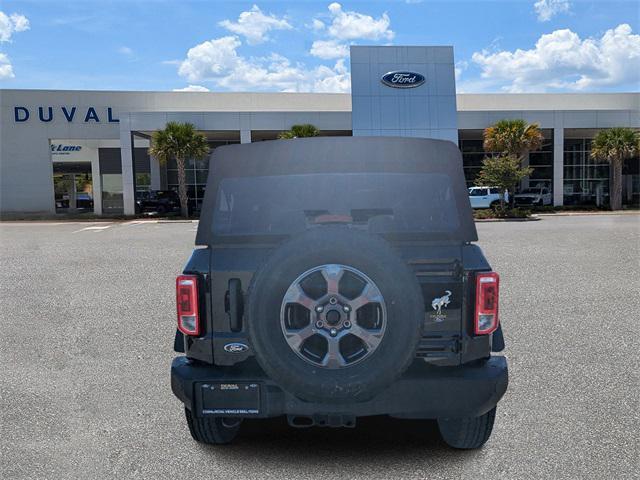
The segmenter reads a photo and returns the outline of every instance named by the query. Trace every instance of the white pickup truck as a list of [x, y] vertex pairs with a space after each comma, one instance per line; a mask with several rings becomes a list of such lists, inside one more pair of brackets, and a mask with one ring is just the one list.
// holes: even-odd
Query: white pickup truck
[[542, 185], [525, 189], [514, 195], [514, 201], [516, 205], [520, 205], [543, 206], [552, 205], [553, 200], [551, 190], [545, 186]]
[[[468, 188], [471, 207], [475, 209], [492, 208], [497, 207], [500, 203], [501, 196], [500, 189], [496, 187], [490, 187], [478, 186]], [[505, 195], [505, 202], [509, 201], [508, 191]]]

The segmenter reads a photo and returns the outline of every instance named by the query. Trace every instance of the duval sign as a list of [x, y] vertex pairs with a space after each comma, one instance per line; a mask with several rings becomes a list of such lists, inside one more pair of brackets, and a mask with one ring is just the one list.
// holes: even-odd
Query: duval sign
[[37, 119], [41, 122], [46, 123], [52, 122], [55, 118], [71, 123], [75, 121], [86, 123], [118, 123], [119, 119], [114, 117], [112, 106], [101, 109], [96, 109], [96, 107], [58, 106], [60, 107], [46, 106], [41, 106], [30, 108], [23, 106], [14, 106], [14, 119], [16, 123], [21, 123], [26, 122], [31, 118]]
[[425, 81], [425, 77], [421, 74], [415, 72], [405, 71], [391, 71], [381, 77], [381, 82], [386, 85], [395, 88], [414, 88], [422, 85]]

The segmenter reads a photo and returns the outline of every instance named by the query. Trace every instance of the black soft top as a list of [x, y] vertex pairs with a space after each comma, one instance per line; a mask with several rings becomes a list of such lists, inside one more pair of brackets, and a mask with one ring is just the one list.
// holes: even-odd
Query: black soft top
[[[298, 228], [298, 212], [291, 209], [298, 205], [301, 212], [322, 211], [332, 214], [369, 210], [384, 212], [393, 210], [393, 202], [403, 202], [395, 208], [404, 212], [401, 234], [428, 240], [477, 241], [477, 236], [463, 171], [461, 154], [455, 143], [440, 140], [402, 137], [316, 137], [296, 139], [268, 141], [218, 147], [212, 156], [196, 240], [196, 245], [208, 245], [242, 238], [248, 226], [254, 225], [264, 237], [295, 233], [281, 231], [287, 216], [292, 218], [291, 224]], [[427, 216], [427, 220], [412, 230], [407, 219], [412, 216]], [[298, 186], [292, 189], [282, 188], [283, 180]], [[383, 190], [394, 183], [399, 182], [392, 194]], [[446, 224], [446, 228], [430, 228], [428, 220], [438, 225]], [[341, 204], [349, 204], [344, 212], [335, 210]], [[352, 197], [359, 194], [358, 198], [351, 206]], [[370, 195], [363, 200], [362, 191]], [[375, 191], [379, 184], [382, 190]], [[386, 224], [379, 221], [375, 225]]]

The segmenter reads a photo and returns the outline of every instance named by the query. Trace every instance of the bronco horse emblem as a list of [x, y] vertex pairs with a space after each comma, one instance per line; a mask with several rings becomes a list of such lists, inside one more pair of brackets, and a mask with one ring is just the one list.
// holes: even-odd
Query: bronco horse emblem
[[446, 307], [449, 305], [452, 292], [448, 290], [444, 290], [446, 294], [444, 296], [433, 299], [432, 304], [432, 309], [437, 310], [436, 317], [442, 315], [442, 307]]

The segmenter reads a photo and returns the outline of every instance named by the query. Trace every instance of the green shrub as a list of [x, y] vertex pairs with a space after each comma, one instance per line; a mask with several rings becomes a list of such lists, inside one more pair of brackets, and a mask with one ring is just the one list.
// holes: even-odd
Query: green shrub
[[515, 207], [517, 208], [507, 209], [503, 214], [504, 218], [527, 218], [531, 216], [531, 210], [523, 208], [519, 208]]
[[474, 213], [474, 218], [479, 219], [484, 219], [497, 218], [495, 213], [494, 210], [490, 209], [485, 209], [481, 210], [475, 210]]
[[521, 218], [527, 218], [531, 216], [531, 212], [529, 209], [519, 208], [505, 208], [497, 207], [496, 209], [492, 209], [474, 210], [474, 218], [478, 219], [482, 219]]

